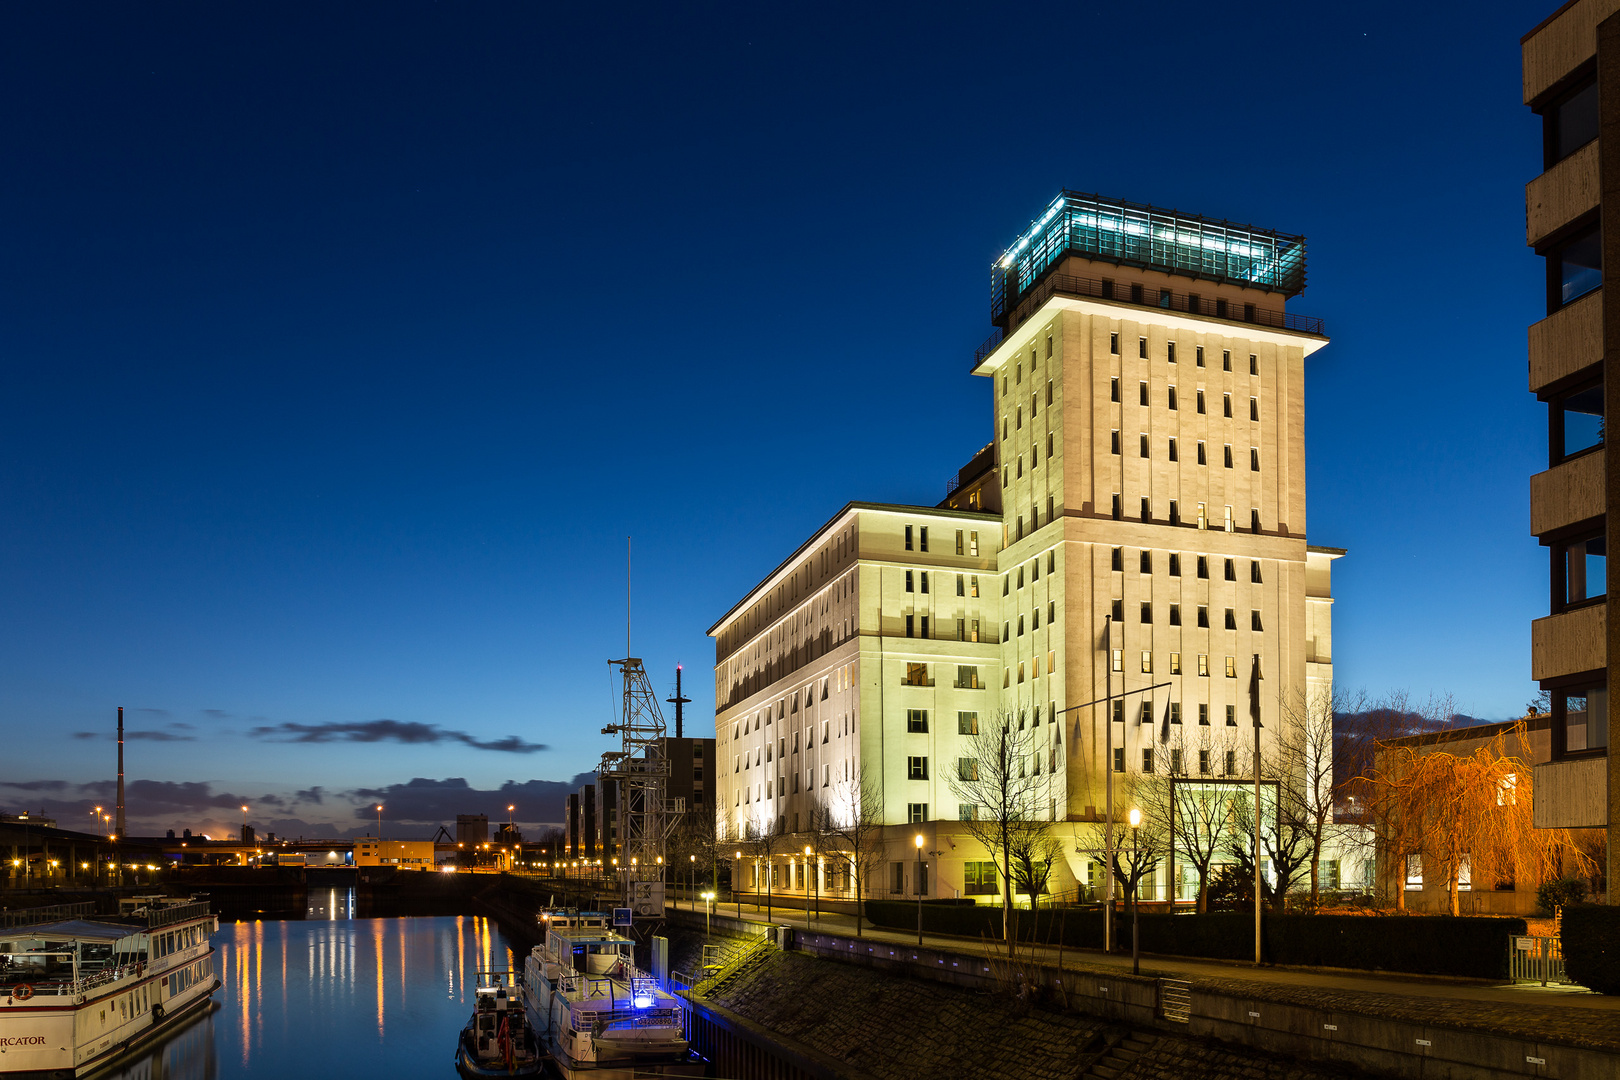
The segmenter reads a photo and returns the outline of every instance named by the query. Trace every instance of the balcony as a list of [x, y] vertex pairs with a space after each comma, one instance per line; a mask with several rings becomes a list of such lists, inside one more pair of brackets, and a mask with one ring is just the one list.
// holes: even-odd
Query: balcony
[[1558, 761], [1535, 765], [1533, 775], [1533, 823], [1536, 828], [1601, 828], [1608, 824], [1608, 781], [1609, 759], [1605, 756]]
[[1603, 290], [1599, 288], [1530, 326], [1528, 337], [1529, 371], [1529, 389], [1533, 393], [1600, 361], [1603, 356], [1602, 332]]
[[1538, 681], [1561, 676], [1596, 670], [1606, 666], [1606, 602], [1537, 619], [1532, 622], [1532, 678]]
[[1598, 206], [1600, 198], [1598, 170], [1598, 141], [1594, 140], [1560, 161], [1526, 185], [1527, 244], [1535, 248], [1547, 238]]
[[1605, 451], [1602, 447], [1587, 452], [1531, 477], [1531, 533], [1539, 537], [1559, 528], [1588, 520], [1603, 514], [1606, 504], [1605, 481]]
[[[1326, 336], [1322, 318], [1263, 308], [1225, 299], [1179, 293], [1154, 287], [1141, 288], [1141, 300], [1132, 300], [1130, 284], [1061, 274], [1051, 274], [1026, 293], [1008, 318], [1008, 326], [1014, 329], [1033, 315], [1054, 295], [1082, 298], [1095, 298], [1145, 309], [1174, 311], [1200, 317], [1318, 336]], [[976, 351], [970, 370], [975, 369], [1002, 344], [1007, 334], [998, 327]]]

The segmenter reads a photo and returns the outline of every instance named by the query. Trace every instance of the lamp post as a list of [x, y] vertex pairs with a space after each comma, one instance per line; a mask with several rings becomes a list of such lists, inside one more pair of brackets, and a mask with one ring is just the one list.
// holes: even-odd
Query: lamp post
[[1139, 891], [1138, 831], [1141, 821], [1141, 811], [1134, 807], [1127, 813], [1132, 839], [1131, 887], [1133, 976], [1140, 974], [1138, 933], [1139, 929], [1138, 914], [1139, 902], [1138, 889]]
[[695, 862], [695, 854], [689, 854], [689, 875], [690, 889], [692, 893], [692, 905], [695, 911], [695, 875], [696, 871]]
[[382, 838], [381, 827], [381, 816], [383, 809], [383, 805], [379, 803], [376, 807], [378, 818], [378, 837], [379, 845]]
[[[812, 865], [813, 849], [808, 844], [804, 849], [806, 873], [815, 877], [816, 909], [814, 913], [818, 923], [819, 921], [819, 877]], [[807, 910], [807, 923], [810, 914]]]
[[705, 928], [706, 944], [710, 933], [710, 926], [712, 915], [712, 903], [716, 894], [712, 891], [706, 891], [701, 894], [706, 903], [706, 913]]
[[917, 877], [916, 881], [917, 901], [917, 926], [919, 947], [923, 944], [922, 900], [923, 896], [923, 853], [924, 837], [919, 833], [914, 836], [914, 841], [917, 852]]
[[739, 886], [740, 882], [740, 861], [742, 854], [740, 849], [735, 852], [734, 861], [734, 868], [732, 880], [732, 891], [737, 910], [737, 919], [741, 921], [741, 906]]

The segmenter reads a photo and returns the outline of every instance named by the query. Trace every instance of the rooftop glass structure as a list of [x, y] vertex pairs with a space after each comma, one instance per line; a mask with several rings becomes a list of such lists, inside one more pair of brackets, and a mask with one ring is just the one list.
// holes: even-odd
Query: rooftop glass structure
[[1133, 266], [1275, 292], [1290, 298], [1303, 290], [1305, 283], [1305, 238], [1298, 236], [1065, 190], [1047, 208], [996, 262], [992, 270], [992, 322], [1002, 324], [1009, 309], [1068, 255]]

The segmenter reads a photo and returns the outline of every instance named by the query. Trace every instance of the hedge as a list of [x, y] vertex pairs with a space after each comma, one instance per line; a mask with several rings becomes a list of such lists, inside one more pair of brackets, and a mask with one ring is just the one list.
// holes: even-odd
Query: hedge
[[[1508, 978], [1508, 937], [1527, 933], [1523, 919], [1482, 917], [1286, 915], [1264, 914], [1262, 927], [1264, 960], [1278, 964], [1447, 975], [1504, 980]], [[1253, 957], [1253, 912], [1218, 912], [1201, 915], [1144, 914], [1140, 916], [1141, 950], [1147, 953], [1245, 961]], [[1103, 931], [1100, 907], [1015, 910], [1017, 938], [1037, 943], [1101, 949]], [[923, 904], [924, 932], [1000, 940], [1003, 915], [999, 905], [967, 907]], [[866, 916], [875, 925], [910, 931], [917, 926], [917, 904], [900, 901], [867, 901]], [[1130, 916], [1122, 912], [1115, 921], [1119, 943], [1129, 947]], [[1620, 947], [1610, 951], [1620, 964]], [[1620, 942], [1620, 923], [1616, 923], [1616, 940]]]
[[1566, 906], [1562, 914], [1560, 940], [1566, 973], [1572, 981], [1606, 995], [1620, 995], [1620, 907], [1590, 904]]

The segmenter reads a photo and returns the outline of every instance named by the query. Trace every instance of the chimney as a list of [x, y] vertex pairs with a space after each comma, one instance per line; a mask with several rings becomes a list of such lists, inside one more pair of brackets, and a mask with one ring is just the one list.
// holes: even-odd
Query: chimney
[[125, 836], [124, 734], [124, 709], [120, 706], [117, 711], [117, 782], [116, 805], [116, 838], [122, 840]]
[[665, 700], [675, 706], [675, 735], [677, 739], [683, 738], [683, 705], [691, 701], [682, 695], [682, 665], [677, 664], [677, 682], [674, 697]]

